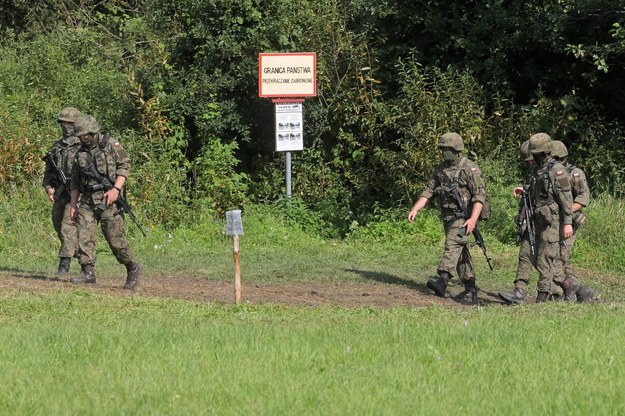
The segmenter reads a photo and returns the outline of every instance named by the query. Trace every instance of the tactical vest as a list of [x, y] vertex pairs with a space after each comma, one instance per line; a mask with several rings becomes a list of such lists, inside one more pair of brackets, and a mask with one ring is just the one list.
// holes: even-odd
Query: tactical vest
[[[466, 218], [470, 209], [470, 202], [473, 197], [469, 188], [471, 179], [467, 170], [467, 158], [463, 157], [457, 165], [453, 165], [440, 170], [437, 174], [438, 187], [436, 191], [439, 197], [439, 202], [443, 219], [450, 219], [451, 217], [460, 218]], [[480, 218], [484, 220], [490, 218], [490, 205], [485, 200]], [[453, 194], [453, 190], [457, 190], [462, 206], [460, 207], [458, 202]]]
[[78, 153], [76, 158], [80, 172], [80, 189], [82, 194], [92, 194], [95, 192], [102, 192], [99, 188], [100, 183], [94, 176], [90, 166], [93, 165], [99, 174], [113, 183], [115, 182], [117, 165], [114, 150], [110, 148], [108, 135], [103, 135], [96, 146], [89, 149], [81, 148]]

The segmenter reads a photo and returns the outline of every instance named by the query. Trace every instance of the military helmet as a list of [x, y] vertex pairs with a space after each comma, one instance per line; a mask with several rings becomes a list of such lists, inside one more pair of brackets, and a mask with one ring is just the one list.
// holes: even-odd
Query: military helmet
[[563, 142], [559, 141], [553, 141], [551, 144], [551, 156], [556, 157], [562, 159], [566, 158], [568, 156], [568, 152], [567, 148]]
[[529, 150], [529, 140], [527, 140], [521, 144], [520, 151], [520, 156], [523, 161], [530, 161], [534, 160], [532, 155], [530, 151]]
[[77, 136], [81, 136], [87, 134], [95, 134], [100, 131], [100, 127], [94, 117], [90, 115], [80, 115], [74, 123], [74, 134]]
[[457, 133], [449, 132], [442, 135], [439, 140], [438, 145], [439, 148], [451, 148], [454, 150], [459, 152], [464, 150], [464, 145], [462, 137]]
[[69, 122], [74, 123], [76, 120], [81, 114], [79, 110], [73, 107], [64, 107], [60, 112], [57, 118], [58, 123], [59, 122]]
[[530, 153], [534, 154], [541, 153], [550, 153], [551, 149], [551, 138], [548, 134], [544, 133], [538, 133], [531, 136], [529, 140], [529, 149]]

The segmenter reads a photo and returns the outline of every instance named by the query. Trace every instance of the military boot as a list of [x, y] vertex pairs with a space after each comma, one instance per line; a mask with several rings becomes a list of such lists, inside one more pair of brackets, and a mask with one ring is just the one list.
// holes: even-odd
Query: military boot
[[450, 279], [446, 273], [441, 273], [437, 279], [429, 279], [426, 284], [429, 289], [435, 292], [436, 295], [440, 297], [445, 297], [446, 290]]
[[464, 287], [463, 291], [459, 292], [457, 295], [453, 296], [453, 299], [460, 302], [464, 300], [467, 295], [471, 295], [470, 302], [472, 304], [478, 304], [477, 289], [474, 279], [470, 281], [464, 281]]
[[139, 282], [140, 274], [142, 267], [139, 263], [134, 262], [126, 265], [127, 271], [127, 278], [125, 284], [122, 288], [129, 290], [134, 290]]
[[522, 288], [515, 287], [512, 291], [506, 292], [499, 292], [498, 294], [500, 298], [508, 304], [522, 305], [527, 294], [527, 290]]
[[576, 292], [579, 288], [580, 284], [575, 279], [567, 278], [560, 284], [564, 292], [564, 300], [566, 301], [575, 302], [577, 299]]
[[86, 283], [96, 283], [96, 276], [94, 266], [90, 264], [81, 266], [81, 273], [79, 277], [75, 278], [71, 278], [69, 282], [79, 284]]
[[580, 284], [579, 287], [576, 292], [577, 302], [584, 303], [590, 301], [594, 295], [594, 290], [591, 288], [587, 286]]
[[59, 275], [64, 275], [69, 273], [71, 258], [69, 257], [61, 257], [59, 261], [58, 269], [56, 274]]
[[543, 303], [547, 301], [548, 300], [549, 292], [544, 291], [540, 291], [537, 293], [536, 302], [537, 303]]

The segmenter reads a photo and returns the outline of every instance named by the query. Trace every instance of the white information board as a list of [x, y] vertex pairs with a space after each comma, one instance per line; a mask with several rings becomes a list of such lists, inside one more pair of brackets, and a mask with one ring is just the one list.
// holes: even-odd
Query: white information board
[[276, 124], [275, 128], [276, 136], [276, 151], [299, 151], [303, 150], [303, 112], [301, 103], [276, 103], [275, 112], [275, 118]]
[[241, 210], [226, 211], [226, 235], [244, 235], [243, 230], [241, 214]]

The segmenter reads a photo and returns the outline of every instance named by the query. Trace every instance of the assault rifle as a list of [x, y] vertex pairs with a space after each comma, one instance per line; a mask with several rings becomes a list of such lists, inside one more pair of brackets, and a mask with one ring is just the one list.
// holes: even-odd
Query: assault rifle
[[[475, 243], [471, 246], [478, 245], [481, 249], [485, 257], [489, 267], [491, 271], [494, 270], [493, 262], [487, 251], [483, 237], [476, 223], [476, 226], [472, 232], [475, 238]], [[461, 211], [461, 218], [467, 218], [471, 215], [468, 211], [468, 207], [465, 208], [457, 188], [452, 188], [451, 193], [459, 207]], [[458, 236], [462, 237], [466, 235], [466, 227], [464, 227], [459, 231]]]
[[528, 239], [530, 244], [531, 254], [535, 255], [536, 248], [535, 233], [535, 228], [533, 222], [533, 206], [531, 201], [524, 188], [521, 195], [522, 200], [522, 204], [519, 216], [517, 238], [517, 243], [520, 243], [525, 233], [527, 233]]
[[42, 158], [43, 161], [49, 163], [56, 170], [58, 175], [61, 180], [61, 181], [64, 186], [65, 190], [69, 195], [70, 191], [70, 182], [69, 180], [62, 169], [58, 166], [54, 159], [51, 152], [49, 152], [43, 157]]
[[[142, 226], [138, 222], [127, 201], [120, 193], [115, 203], [121, 208], [114, 214], [117, 215], [123, 212], [127, 213], [132, 220], [139, 229], [144, 237], [147, 236]], [[92, 163], [89, 168], [91, 174], [100, 184], [101, 188], [93, 187], [93, 190], [96, 191], [102, 189], [108, 191], [114, 188], [114, 186], [109, 180], [109, 179], [99, 174], [99, 173]], [[105, 202], [107, 201], [102, 201], [99, 207], [101, 210], [105, 209]]]

